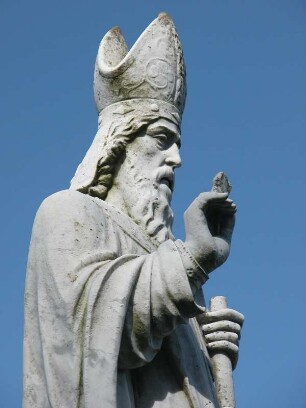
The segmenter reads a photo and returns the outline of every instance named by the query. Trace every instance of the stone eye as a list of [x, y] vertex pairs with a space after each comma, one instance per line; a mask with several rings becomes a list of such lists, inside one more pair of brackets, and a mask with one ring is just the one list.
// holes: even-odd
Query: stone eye
[[154, 136], [158, 141], [160, 145], [165, 146], [168, 142], [168, 138], [166, 134], [161, 133], [159, 134], [154, 135]]
[[166, 141], [167, 141], [167, 135], [165, 134], [159, 134], [154, 137], [158, 138], [159, 140]]

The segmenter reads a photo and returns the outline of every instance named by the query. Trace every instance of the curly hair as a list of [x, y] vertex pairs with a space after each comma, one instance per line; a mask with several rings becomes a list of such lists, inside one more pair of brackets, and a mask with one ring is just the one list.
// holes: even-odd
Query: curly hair
[[150, 114], [142, 117], [132, 117], [127, 122], [121, 121], [117, 121], [112, 124], [104, 148], [104, 153], [98, 162], [95, 176], [91, 184], [87, 189], [87, 193], [92, 196], [97, 197], [103, 200], [107, 197], [108, 192], [111, 188], [113, 184], [115, 169], [118, 162], [123, 159], [127, 144], [132, 142], [137, 137], [146, 129], [149, 124], [157, 120], [158, 116], [154, 114]]

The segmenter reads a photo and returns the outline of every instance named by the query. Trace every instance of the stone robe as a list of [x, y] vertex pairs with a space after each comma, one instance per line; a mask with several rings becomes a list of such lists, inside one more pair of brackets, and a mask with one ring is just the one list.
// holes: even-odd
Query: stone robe
[[197, 321], [194, 317], [203, 312], [203, 307], [195, 302], [180, 254], [174, 242], [170, 240], [163, 243], [157, 248], [140, 228], [129, 218], [101, 200], [70, 190], [54, 194], [45, 200], [38, 211], [33, 228], [27, 271], [25, 302], [24, 367], [24, 408], [139, 408], [160, 407], [190, 408], [217, 407], [214, 386], [210, 372], [209, 359]]

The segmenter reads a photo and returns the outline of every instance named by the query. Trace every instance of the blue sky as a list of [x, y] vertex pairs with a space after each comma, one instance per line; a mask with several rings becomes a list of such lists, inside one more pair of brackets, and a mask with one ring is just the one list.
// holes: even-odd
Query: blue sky
[[1, 336], [0, 405], [5, 408], [16, 408], [21, 406], [23, 298], [26, 261], [32, 223], [39, 204], [49, 194], [68, 187], [70, 180], [96, 132], [97, 124], [92, 88], [94, 62], [99, 42], [106, 31], [117, 24], [121, 27], [130, 46], [160, 11], [167, 11], [175, 21], [183, 46], [187, 68], [188, 94], [182, 129], [182, 149], [183, 167], [178, 170], [173, 205], [176, 215], [175, 234], [184, 239], [182, 216], [185, 209], [197, 194], [210, 188], [213, 176], [222, 169], [228, 174], [233, 185], [232, 197], [238, 205], [237, 221], [231, 256], [226, 264], [212, 274], [204, 289], [207, 300], [214, 295], [226, 295], [230, 306], [244, 312], [246, 319], [242, 337], [240, 361], [235, 374], [237, 407], [302, 408], [306, 404], [305, 367], [306, 322], [305, 315], [305, 127], [306, 3], [300, 0], [215, 1], [211, 0], [185, 1], [156, 0], [152, 1], [119, 0], [115, 2], [89, 1], [16, 1], [2, 0], [0, 6], [1, 62], [0, 90], [1, 168], [2, 181], [1, 218], [1, 239], [2, 257], [0, 299]]

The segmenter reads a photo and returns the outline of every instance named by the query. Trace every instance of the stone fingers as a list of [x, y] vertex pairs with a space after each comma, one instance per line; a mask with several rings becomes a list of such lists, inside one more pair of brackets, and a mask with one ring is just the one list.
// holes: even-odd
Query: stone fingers
[[206, 324], [202, 325], [202, 330], [205, 336], [206, 335], [210, 333], [223, 331], [226, 332], [231, 332], [235, 333], [239, 336], [240, 336], [241, 326], [237, 323], [231, 321], [224, 320]]
[[209, 351], [221, 351], [234, 356], [234, 355], [238, 354], [239, 349], [238, 346], [229, 341], [224, 340], [221, 340], [213, 342], [207, 344], [207, 348], [211, 350]]
[[206, 312], [204, 317], [205, 321], [205, 323], [210, 323], [222, 320], [228, 320], [237, 323], [241, 326], [243, 325], [244, 319], [244, 315], [239, 312], [233, 309], [225, 308], [227, 309], [222, 309], [217, 311], [207, 312]]
[[228, 332], [220, 331], [219, 332], [215, 332], [208, 334], [204, 336], [207, 344], [215, 342], [224, 341], [230, 342], [237, 346], [239, 345], [239, 338], [238, 334], [232, 332]]
[[199, 208], [204, 209], [207, 205], [214, 204], [219, 202], [220, 203], [224, 202], [228, 197], [228, 193], [205, 192], [204, 192], [198, 195], [198, 196], [194, 201], [194, 202]]
[[208, 349], [211, 356], [212, 356], [216, 353], [224, 353], [230, 358], [232, 365], [232, 369], [235, 369], [236, 365], [237, 365], [239, 348], [238, 346], [230, 341], [224, 340], [217, 340], [219, 341], [214, 341], [207, 344], [207, 349]]
[[[236, 311], [231, 309], [224, 309], [214, 312], [207, 312], [205, 315], [205, 322], [210, 321], [212, 322], [201, 326], [209, 353], [212, 357], [216, 353], [223, 353], [227, 354], [231, 361], [233, 370], [235, 368], [238, 360], [239, 344], [241, 325], [244, 319], [243, 315]], [[230, 318], [236, 321], [226, 320], [220, 320], [222, 317], [226, 319]]]

